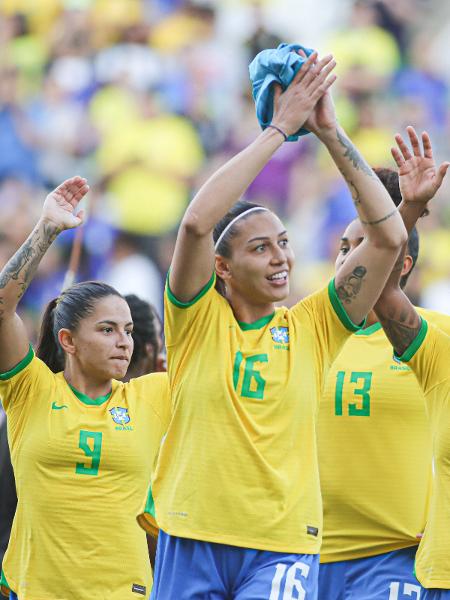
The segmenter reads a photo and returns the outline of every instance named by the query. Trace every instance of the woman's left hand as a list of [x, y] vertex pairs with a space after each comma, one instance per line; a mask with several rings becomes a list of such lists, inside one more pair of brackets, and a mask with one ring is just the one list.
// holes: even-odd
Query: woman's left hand
[[398, 147], [394, 147], [390, 150], [398, 168], [400, 189], [403, 201], [408, 202], [417, 202], [425, 205], [428, 201], [432, 199], [440, 187], [450, 164], [449, 162], [443, 162], [438, 169], [433, 158], [431, 141], [427, 132], [422, 132], [423, 153], [420, 147], [419, 139], [416, 132], [412, 126], [408, 126], [407, 131], [413, 153], [412, 155], [410, 150], [400, 134], [396, 134], [395, 138]]

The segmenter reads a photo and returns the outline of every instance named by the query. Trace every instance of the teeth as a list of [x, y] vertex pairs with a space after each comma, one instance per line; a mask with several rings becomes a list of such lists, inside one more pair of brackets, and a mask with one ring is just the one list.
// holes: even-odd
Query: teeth
[[287, 271], [282, 271], [284, 272], [281, 272], [269, 277], [270, 280], [281, 279], [288, 277], [287, 276]]

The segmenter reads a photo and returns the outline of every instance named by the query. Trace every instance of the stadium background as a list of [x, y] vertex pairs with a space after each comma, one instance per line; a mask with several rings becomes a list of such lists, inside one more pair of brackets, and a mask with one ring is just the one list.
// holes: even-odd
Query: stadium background
[[[338, 60], [338, 81], [333, 91], [339, 118], [372, 166], [395, 166], [390, 156], [393, 134], [410, 124], [431, 134], [437, 160], [450, 158], [450, 4], [439, 0], [385, 0], [372, 2], [341, 0], [293, 0], [184, 2], [179, 0], [0, 0], [0, 260], [3, 265], [28, 235], [37, 218], [46, 193], [67, 177], [77, 174], [89, 178], [89, 219], [84, 229], [84, 245], [78, 279], [103, 278], [124, 293], [134, 292], [161, 308], [162, 289], [179, 220], [192, 194], [213, 170], [258, 135], [248, 76], [248, 64], [259, 50], [294, 40], [323, 52], [332, 51]], [[339, 237], [354, 213], [351, 199], [336, 169], [311, 135], [294, 144], [285, 144], [249, 189], [246, 198], [275, 207], [286, 222], [297, 257], [292, 299], [302, 297], [322, 285], [331, 274]], [[416, 303], [450, 313], [450, 181], [446, 182], [432, 208], [432, 214], [421, 222], [422, 257], [407, 290]], [[74, 232], [64, 232], [48, 253], [21, 304], [21, 312], [33, 339], [43, 305], [61, 291]]]

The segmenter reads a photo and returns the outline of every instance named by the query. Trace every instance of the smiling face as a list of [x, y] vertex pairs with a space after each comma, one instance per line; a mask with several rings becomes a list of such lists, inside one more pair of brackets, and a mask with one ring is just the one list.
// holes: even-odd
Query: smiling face
[[82, 319], [74, 331], [63, 329], [59, 331], [59, 336], [60, 343], [66, 353], [73, 359], [84, 376], [96, 382], [123, 378], [126, 373], [133, 351], [133, 342], [132, 335], [133, 325], [129, 306], [122, 297], [111, 295], [100, 299], [95, 302], [93, 312]]
[[216, 272], [224, 280], [232, 295], [237, 295], [250, 304], [268, 304], [280, 301], [286, 298], [289, 293], [289, 275], [294, 262], [294, 254], [289, 245], [287, 234], [284, 226], [276, 215], [269, 211], [258, 211], [246, 217], [236, 224], [236, 232], [230, 241], [231, 257], [216, 256]]

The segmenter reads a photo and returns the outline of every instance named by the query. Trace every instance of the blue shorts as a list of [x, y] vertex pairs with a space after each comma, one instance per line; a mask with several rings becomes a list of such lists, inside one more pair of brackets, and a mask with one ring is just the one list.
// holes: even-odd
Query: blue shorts
[[160, 530], [158, 542], [151, 600], [292, 600], [300, 598], [307, 600], [317, 600], [317, 582], [319, 563], [319, 555], [299, 555], [249, 549], [227, 545], [199, 541], [171, 536]]
[[427, 589], [423, 588], [423, 591], [420, 600], [450, 600], [450, 590], [438, 589]]
[[365, 558], [321, 564], [319, 570], [319, 600], [422, 600], [424, 590], [413, 574], [415, 555], [418, 547], [412, 547]]

